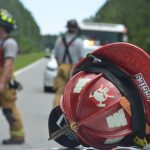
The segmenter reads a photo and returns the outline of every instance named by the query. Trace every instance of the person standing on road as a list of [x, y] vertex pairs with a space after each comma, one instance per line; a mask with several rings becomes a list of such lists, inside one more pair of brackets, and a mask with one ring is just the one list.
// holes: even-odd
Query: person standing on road
[[83, 43], [80, 37], [79, 36], [79, 29], [78, 24], [76, 20], [72, 19], [67, 22], [67, 32], [63, 35], [60, 36], [56, 41], [54, 49], [55, 53], [55, 56], [59, 66], [58, 69], [58, 74], [55, 80], [56, 95], [55, 95], [53, 103], [53, 106], [55, 106], [59, 104], [59, 101], [63, 90], [66, 84], [69, 79], [70, 74], [73, 67], [82, 57]]
[[3, 140], [3, 144], [7, 145], [12, 144], [23, 144], [24, 142], [24, 129], [20, 114], [18, 111], [16, 104], [16, 98], [17, 100], [16, 93], [16, 88], [14, 84], [13, 82], [12, 84], [13, 72], [13, 67], [18, 50], [18, 46], [16, 40], [10, 36], [10, 32], [16, 28], [16, 24], [14, 19], [13, 18], [13, 17], [8, 11], [4, 9], [0, 9], [0, 106], [4, 115], [8, 122], [10, 129], [10, 139]]

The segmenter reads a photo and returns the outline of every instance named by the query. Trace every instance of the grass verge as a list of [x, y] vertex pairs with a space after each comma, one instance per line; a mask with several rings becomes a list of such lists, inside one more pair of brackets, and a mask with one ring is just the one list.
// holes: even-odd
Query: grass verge
[[34, 62], [39, 59], [44, 57], [45, 55], [45, 53], [43, 52], [39, 52], [37, 53], [23, 54], [18, 55], [16, 60], [14, 68], [15, 70], [16, 71]]

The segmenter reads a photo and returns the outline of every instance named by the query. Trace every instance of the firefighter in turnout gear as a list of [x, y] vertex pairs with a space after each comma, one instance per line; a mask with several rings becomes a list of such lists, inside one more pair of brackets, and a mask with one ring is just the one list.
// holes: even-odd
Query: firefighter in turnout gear
[[24, 129], [20, 114], [18, 111], [16, 104], [16, 92], [18, 84], [17, 82], [14, 82], [13, 75], [13, 67], [16, 57], [18, 50], [18, 46], [16, 40], [10, 36], [10, 32], [16, 29], [16, 23], [13, 17], [8, 11], [4, 9], [0, 9], [0, 106], [5, 117], [8, 122], [10, 131], [10, 138], [5, 140], [3, 140], [3, 144], [7, 145], [10, 144], [20, 144], [24, 143]]
[[[73, 71], [73, 75], [66, 86], [60, 101], [60, 105], [54, 108], [51, 112], [49, 118], [49, 129], [50, 139], [54, 139], [58, 143], [63, 146], [68, 147], [72, 149], [80, 145], [87, 147], [92, 147], [101, 150], [122, 149], [120, 147], [137, 147], [137, 149], [144, 149], [146, 150], [150, 143], [150, 68], [149, 70], [150, 62], [150, 56], [145, 51], [134, 45], [122, 42], [117, 43], [114, 43], [103, 46], [89, 54], [76, 65]], [[122, 148], [123, 149], [129, 149], [127, 148]]]
[[67, 31], [65, 34], [60, 36], [56, 41], [55, 48], [54, 46], [55, 56], [59, 66], [58, 69], [58, 74], [55, 80], [55, 84], [56, 94], [54, 98], [53, 105], [54, 106], [58, 105], [59, 104], [59, 100], [62, 94], [62, 92], [66, 84], [69, 79], [70, 74], [73, 67], [82, 57], [83, 45], [83, 43], [79, 36], [79, 29], [78, 24], [76, 20], [69, 20], [66, 26], [68, 30]]

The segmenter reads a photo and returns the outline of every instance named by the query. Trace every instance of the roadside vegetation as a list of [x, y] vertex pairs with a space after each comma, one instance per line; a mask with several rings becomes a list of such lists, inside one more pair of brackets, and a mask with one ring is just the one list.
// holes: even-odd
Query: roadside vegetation
[[15, 71], [27, 66], [28, 65], [42, 58], [44, 58], [45, 54], [44, 52], [37, 52], [39, 53], [34, 53], [24, 54], [18, 55], [16, 61], [14, 69]]
[[[101, 7], [98, 10], [93, 16], [86, 16], [85, 20], [90, 21], [102, 22], [111, 23], [120, 23], [126, 25], [126, 26], [128, 30], [128, 36], [129, 40], [128, 42], [136, 45], [142, 48], [146, 51], [150, 53], [150, 18], [149, 20], [150, 16], [149, 10], [150, 6], [150, 1], [148, 0], [106, 0], [106, 3]], [[19, 44], [21, 53], [39, 52], [48, 47], [48, 48], [52, 48], [57, 35], [41, 35], [39, 26], [38, 25], [35, 20], [30, 11], [27, 10], [19, 0], [0, 0], [0, 7], [9, 10], [14, 16], [16, 20], [18, 28], [16, 32], [14, 32], [13, 36], [15, 36]], [[50, 19], [52, 18], [47, 18]]]
[[150, 1], [148, 0], [107, 0], [106, 4], [101, 8], [99, 9], [93, 19], [93, 21], [99, 22], [114, 23], [120, 23], [125, 24], [128, 30], [128, 34], [129, 42], [134, 44], [142, 48], [150, 54], [150, 19], [149, 21], [150, 15], [149, 11], [150, 5]]
[[[20, 53], [22, 53], [39, 52], [46, 48], [47, 47], [53, 47], [53, 44], [56, 38], [56, 35], [41, 35], [39, 26], [38, 25], [35, 20], [30, 11], [27, 10], [22, 3], [18, 0], [0, 0], [0, 8], [6, 9], [10, 12], [11, 12], [14, 17], [16, 21], [17, 26], [17, 30], [12, 33], [12, 36], [16, 38], [19, 44], [20, 48]], [[48, 19], [50, 19], [49, 17]]]
[[[100, 8], [98, 10], [93, 16], [87, 16], [87, 18], [85, 18], [85, 21], [95, 22], [116, 23], [120, 23], [126, 25], [128, 32], [128, 42], [136, 45], [142, 48], [150, 54], [150, 18], [149, 20], [150, 16], [149, 10], [150, 6], [150, 1], [148, 0], [106, 0], [106, 3]], [[54, 44], [54, 42], [56, 39], [58, 35], [50, 35], [52, 34], [45, 35], [41, 35], [39, 26], [38, 25], [35, 20], [30, 11], [27, 10], [19, 0], [0, 0], [0, 7], [6, 9], [11, 12], [16, 20], [18, 28], [17, 29], [12, 35], [16, 38], [19, 44], [20, 48], [20, 53], [24, 55], [24, 53], [32, 53], [36, 52], [38, 53], [42, 51], [43, 49], [48, 48], [53, 48]]]

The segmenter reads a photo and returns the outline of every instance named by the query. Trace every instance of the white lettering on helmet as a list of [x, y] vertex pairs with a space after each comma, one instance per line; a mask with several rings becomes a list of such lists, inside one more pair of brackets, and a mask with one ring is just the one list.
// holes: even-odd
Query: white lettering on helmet
[[103, 107], [107, 106], [105, 105], [107, 104], [102, 103], [106, 101], [108, 97], [112, 98], [116, 98], [115, 97], [108, 94], [109, 90], [109, 88], [107, 87], [103, 87], [103, 83], [100, 88], [95, 91], [90, 93], [89, 97], [94, 97], [97, 102], [98, 102], [100, 103], [96, 106]]
[[82, 78], [78, 80], [77, 84], [76, 84], [73, 92], [76, 93], [80, 93], [83, 88], [91, 79], [89, 78]]
[[107, 122], [109, 128], [115, 128], [123, 126], [126, 126], [127, 124], [127, 122], [123, 108], [122, 107], [119, 111], [118, 109], [118, 112], [116, 112], [112, 115], [111, 115], [106, 118]]
[[135, 75], [136, 79], [137, 82], [139, 87], [147, 99], [147, 101], [150, 101], [150, 89], [145, 80], [142, 74], [140, 73], [139, 73]]

